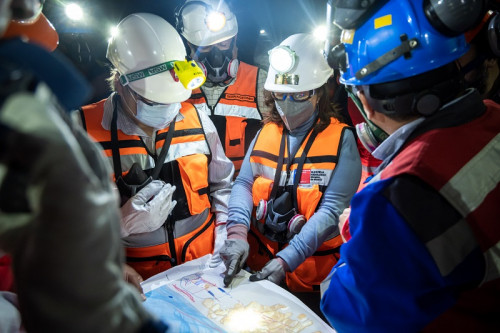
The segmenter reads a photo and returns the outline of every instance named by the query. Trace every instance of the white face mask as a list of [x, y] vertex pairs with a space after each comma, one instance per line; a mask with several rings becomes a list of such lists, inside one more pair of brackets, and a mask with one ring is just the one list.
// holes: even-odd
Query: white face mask
[[301, 102], [296, 102], [291, 100], [288, 98], [283, 101], [275, 101], [276, 108], [288, 130], [291, 131], [298, 127], [304, 123], [313, 116], [315, 109], [314, 105], [308, 100]]
[[136, 119], [142, 123], [155, 129], [163, 129], [167, 127], [175, 118], [179, 112], [181, 105], [180, 103], [168, 104], [149, 105], [140, 100], [137, 100], [137, 112]]

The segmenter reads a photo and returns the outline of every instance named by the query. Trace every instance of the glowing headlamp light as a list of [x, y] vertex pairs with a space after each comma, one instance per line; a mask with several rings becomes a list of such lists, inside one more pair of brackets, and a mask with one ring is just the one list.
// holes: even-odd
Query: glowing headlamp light
[[146, 78], [147, 77], [159, 74], [164, 72], [169, 71], [175, 81], [180, 81], [186, 89], [192, 90], [198, 88], [205, 82], [206, 78], [203, 72], [195, 61], [180, 60], [182, 61], [171, 61], [159, 64], [145, 69], [120, 76], [120, 83], [124, 86], [131, 82]]
[[210, 31], [215, 32], [219, 31], [225, 26], [226, 22], [226, 16], [221, 12], [216, 11], [212, 11], [207, 15], [206, 20], [206, 22], [205, 22], [207, 26]]
[[275, 84], [286, 85], [299, 85], [299, 76], [295, 74], [291, 74], [287, 72], [292, 71], [295, 66], [296, 60], [296, 53], [287, 46], [278, 46], [269, 51], [269, 61], [272, 68], [278, 72], [275, 75]]
[[269, 51], [269, 60], [271, 67], [279, 73], [286, 73], [293, 69], [295, 65], [296, 59], [296, 53], [287, 46], [278, 46]]

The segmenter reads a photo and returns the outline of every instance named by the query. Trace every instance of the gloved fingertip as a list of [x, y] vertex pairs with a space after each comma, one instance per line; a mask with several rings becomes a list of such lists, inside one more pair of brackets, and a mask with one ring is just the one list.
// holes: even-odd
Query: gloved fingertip
[[259, 281], [263, 279], [259, 278], [258, 273], [254, 274], [252, 274], [249, 278], [250, 281], [253, 282]]
[[156, 188], [158, 192], [161, 189], [165, 183], [161, 180], [153, 180], [148, 185], [147, 184], [145, 188], [147, 187], [152, 188]]
[[224, 278], [224, 286], [227, 287], [230, 285], [233, 279], [233, 276], [227, 275]]

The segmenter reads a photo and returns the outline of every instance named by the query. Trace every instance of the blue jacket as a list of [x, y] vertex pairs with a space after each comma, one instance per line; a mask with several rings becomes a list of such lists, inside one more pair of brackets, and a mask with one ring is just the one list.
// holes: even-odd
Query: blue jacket
[[[341, 247], [341, 258], [330, 274], [328, 287], [322, 296], [321, 309], [334, 328], [340, 332], [367, 332], [468, 331], [473, 332], [500, 331], [499, 280], [495, 274], [500, 268], [493, 258], [500, 247], [500, 231], [497, 226], [500, 215], [500, 192], [499, 188], [500, 160], [500, 106], [489, 102], [487, 109], [476, 92], [471, 92], [441, 110], [433, 117], [418, 121], [413, 131], [404, 133], [402, 140], [392, 140], [393, 148], [388, 150], [383, 164], [385, 168], [360, 192], [353, 197], [349, 220], [352, 239]], [[462, 182], [469, 179], [474, 181], [460, 188]]]

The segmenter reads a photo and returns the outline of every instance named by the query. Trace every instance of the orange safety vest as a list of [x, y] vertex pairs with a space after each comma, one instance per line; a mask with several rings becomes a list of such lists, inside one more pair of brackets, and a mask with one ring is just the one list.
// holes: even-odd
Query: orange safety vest
[[[282, 168], [277, 193], [289, 191], [294, 198], [294, 205], [297, 211], [308, 220], [315, 212], [324, 192], [330, 181], [337, 163], [340, 152], [340, 146], [343, 130], [348, 126], [331, 117], [331, 124], [319, 134], [312, 128], [290, 162], [288, 154], [288, 148], [285, 139], [285, 145]], [[253, 203], [256, 208], [261, 199], [268, 201], [272, 193], [280, 152], [280, 141], [283, 141], [283, 127], [273, 123], [267, 123], [262, 129], [257, 138], [250, 157], [251, 166], [255, 179], [252, 189]], [[339, 259], [339, 248], [342, 243], [342, 238], [338, 235], [323, 243], [317, 251], [294, 270], [286, 274], [286, 282], [291, 291], [306, 291], [319, 290], [319, 286]], [[270, 240], [260, 232], [254, 217], [249, 236], [250, 252], [247, 263], [252, 270], [259, 270], [283, 248], [287, 245]], [[300, 174], [299, 179], [294, 174]]]
[[[195, 108], [190, 103], [183, 103], [180, 112], [184, 119], [175, 122], [175, 131], [163, 166], [160, 172], [159, 179], [176, 186], [173, 198], [177, 203], [170, 218], [164, 226], [169, 240], [175, 240], [162, 244], [153, 246], [133, 248], [126, 248], [127, 263], [135, 269], [144, 279], [161, 272], [173, 266], [202, 256], [213, 252], [214, 234], [214, 215], [210, 212], [205, 220], [198, 226], [193, 226], [192, 231], [186, 234], [173, 236], [173, 222], [209, 211], [211, 206], [209, 198], [208, 165], [211, 154], [199, 116]], [[138, 163], [145, 172], [150, 175], [155, 165], [156, 156], [148, 150], [139, 136], [128, 135], [119, 130], [115, 131], [117, 138], [113, 141], [113, 131], [104, 129], [101, 124], [104, 111], [104, 99], [102, 101], [83, 107], [81, 111], [84, 128], [103, 148], [104, 153], [110, 160], [115, 170], [115, 179], [126, 173], [134, 163]], [[156, 143], [157, 155], [161, 152], [169, 128], [167, 128], [156, 132]]]
[[252, 140], [261, 127], [262, 116], [257, 103], [257, 95], [258, 69], [257, 67], [240, 62], [235, 82], [225, 89], [217, 103], [212, 107], [208, 106], [205, 95], [201, 89], [195, 89], [188, 101], [204, 112], [209, 115], [217, 130], [220, 139], [223, 144], [226, 156], [232, 161], [235, 167], [235, 171], [234, 178], [238, 174], [246, 152]]

